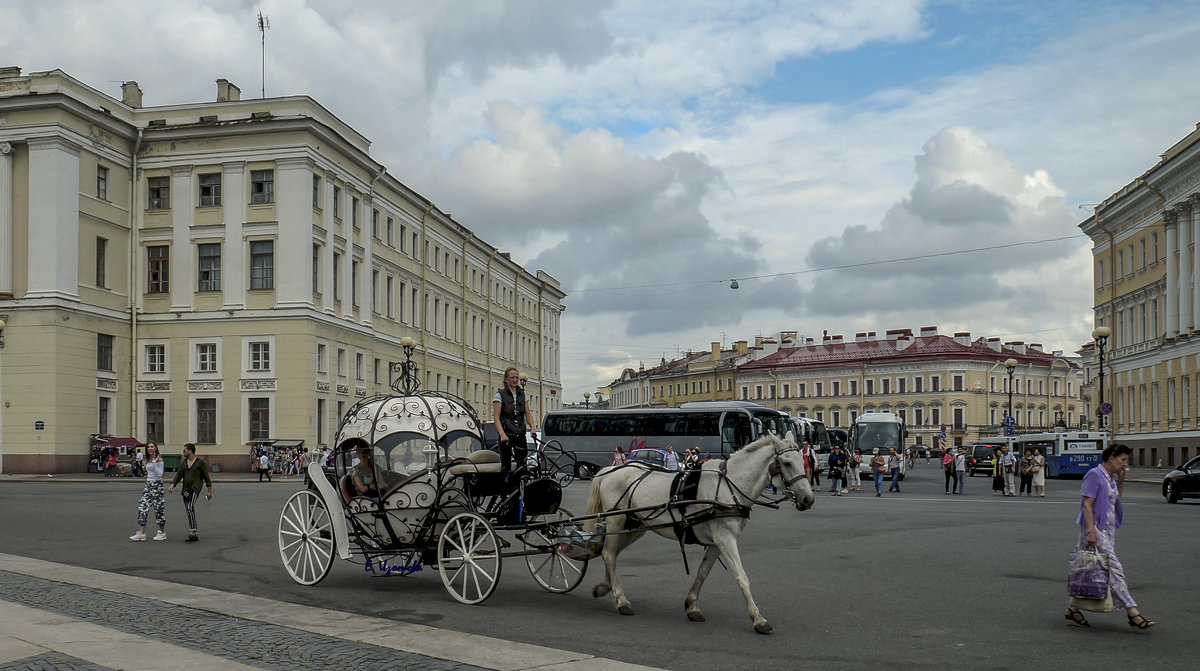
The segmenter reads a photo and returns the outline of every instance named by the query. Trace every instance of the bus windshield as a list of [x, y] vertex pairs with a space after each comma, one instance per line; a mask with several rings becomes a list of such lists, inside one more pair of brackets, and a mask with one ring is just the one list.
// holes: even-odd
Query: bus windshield
[[880, 448], [881, 453], [885, 453], [890, 448], [895, 448], [897, 452], [901, 450], [902, 442], [900, 424], [877, 422], [861, 423], [855, 425], [856, 430], [855, 447], [868, 454], [873, 448]]

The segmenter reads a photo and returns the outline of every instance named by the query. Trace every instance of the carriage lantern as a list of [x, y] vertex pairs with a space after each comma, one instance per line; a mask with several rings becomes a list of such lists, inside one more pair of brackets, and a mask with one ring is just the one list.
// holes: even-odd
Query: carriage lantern
[[438, 453], [438, 448], [436, 444], [432, 442], [429, 442], [423, 447], [422, 452], [424, 456], [425, 466], [428, 469], [433, 469], [437, 461]]

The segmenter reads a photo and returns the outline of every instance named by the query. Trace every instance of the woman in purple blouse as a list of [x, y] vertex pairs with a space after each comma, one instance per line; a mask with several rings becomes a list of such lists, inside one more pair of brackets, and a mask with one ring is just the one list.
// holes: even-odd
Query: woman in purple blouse
[[[1093, 547], [1108, 555], [1110, 571], [1110, 586], [1114, 607], [1126, 609], [1129, 626], [1145, 630], [1157, 624], [1143, 616], [1128, 589], [1123, 568], [1115, 552], [1115, 533], [1122, 523], [1123, 511], [1120, 499], [1131, 450], [1126, 444], [1113, 444], [1103, 451], [1101, 464], [1087, 472], [1082, 482], [1080, 511], [1077, 520], [1080, 525], [1080, 536], [1076, 547], [1077, 551]], [[1069, 607], [1064, 615], [1071, 625], [1087, 627], [1089, 623], [1078, 608]]]

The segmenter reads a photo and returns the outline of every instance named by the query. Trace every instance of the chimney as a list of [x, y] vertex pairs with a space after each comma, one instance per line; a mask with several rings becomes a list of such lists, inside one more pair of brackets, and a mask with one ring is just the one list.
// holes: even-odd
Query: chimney
[[855, 335], [855, 342], [863, 342], [867, 340], [867, 332], [857, 332]]
[[867, 333], [867, 341], [875, 341], [877, 336], [876, 332], [872, 331], [871, 331]]
[[906, 329], [894, 329], [886, 331], [886, 339], [890, 341], [891, 340], [895, 340], [901, 336], [906, 335]]
[[815, 339], [811, 337], [807, 337], [809, 338], [806, 338], [805, 345], [811, 346], [815, 344]]
[[0, 68], [0, 78], [11, 78], [20, 77], [21, 73], [21, 68], [18, 66], [5, 66]]
[[763, 344], [763, 338], [760, 336], [756, 336], [755, 339], [755, 346], [753, 346], [757, 349], [761, 349]]
[[844, 336], [841, 334], [837, 334], [832, 336], [832, 344], [842, 344], [844, 340]]
[[747, 355], [748, 351], [748, 344], [746, 340], [739, 340], [734, 344], [734, 348], [738, 356], [743, 356]]
[[969, 347], [971, 343], [970, 342], [970, 332], [955, 332], [953, 337], [956, 342], [957, 343], [965, 347]]
[[1063, 351], [1061, 350], [1057, 350], [1053, 351], [1053, 356], [1058, 357], [1062, 357], [1063, 355]]
[[1028, 346], [1028, 350], [1036, 352], [1043, 352], [1042, 344], [1038, 343], [1030, 343]]
[[996, 337], [992, 337], [987, 339], [986, 343], [988, 347], [994, 351], [999, 352], [1001, 351], [1001, 342], [1000, 338]]
[[1022, 355], [1026, 353], [1026, 344], [1022, 341], [1013, 341], [1004, 344], [1014, 351]]
[[132, 108], [138, 108], [142, 107], [142, 91], [136, 81], [127, 81], [122, 84], [122, 102]]
[[905, 335], [902, 335], [896, 339], [896, 351], [901, 351], [909, 347], [913, 342], [913, 338], [910, 333]]
[[925, 327], [921, 327], [920, 332], [920, 337], [930, 337], [938, 335], [938, 326], [927, 326]]
[[721, 343], [714, 340], [711, 344], [711, 358], [713, 362], [720, 361], [721, 357]]
[[226, 79], [222, 78], [217, 80], [217, 96], [216, 101], [219, 102], [240, 101], [240, 88]]

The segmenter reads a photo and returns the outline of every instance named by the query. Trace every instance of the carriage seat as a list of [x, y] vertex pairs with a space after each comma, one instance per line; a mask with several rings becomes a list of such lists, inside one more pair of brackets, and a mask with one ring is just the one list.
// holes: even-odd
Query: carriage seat
[[455, 475], [468, 475], [484, 473], [501, 473], [500, 453], [490, 450], [478, 450], [468, 455], [463, 462], [450, 467], [450, 474]]
[[[428, 470], [423, 468], [416, 472], [405, 476], [396, 480], [389, 485], [382, 499], [388, 498], [391, 494], [411, 481], [427, 476]], [[341, 477], [339, 484], [339, 489], [344, 502], [349, 503], [351, 499], [359, 495], [355, 489], [352, 478], [352, 474], [349, 473]]]

